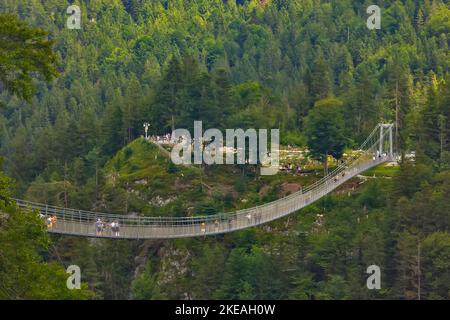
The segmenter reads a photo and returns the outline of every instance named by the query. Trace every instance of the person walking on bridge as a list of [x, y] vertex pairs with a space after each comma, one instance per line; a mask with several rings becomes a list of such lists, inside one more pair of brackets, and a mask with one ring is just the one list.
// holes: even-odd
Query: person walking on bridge
[[51, 215], [48, 215], [46, 219], [46, 224], [48, 229], [52, 229], [52, 219]]
[[57, 222], [57, 218], [56, 215], [52, 215], [51, 218], [51, 228], [54, 228], [55, 227]]
[[204, 235], [206, 232], [206, 226], [205, 222], [202, 222], [201, 225], [201, 231]]
[[218, 232], [219, 230], [219, 221], [216, 219], [214, 223], [215, 227], [215, 232]]
[[119, 222], [116, 220], [111, 223], [111, 229], [113, 233], [113, 235], [117, 237], [120, 236], [120, 229]]
[[96, 235], [98, 236], [102, 236], [103, 234], [103, 228], [104, 228], [102, 220], [99, 217], [95, 223], [95, 227]]

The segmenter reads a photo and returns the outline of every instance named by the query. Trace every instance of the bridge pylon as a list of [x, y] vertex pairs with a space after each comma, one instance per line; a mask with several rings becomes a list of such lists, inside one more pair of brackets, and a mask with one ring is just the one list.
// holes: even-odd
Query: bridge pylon
[[[393, 145], [394, 144], [393, 139], [393, 130], [394, 124], [388, 123], [380, 123], [379, 126], [380, 134], [379, 145], [379, 149], [378, 151], [380, 155], [384, 155], [382, 154], [385, 153], [389, 156], [389, 158], [393, 159], [395, 158]], [[389, 133], [385, 134], [385, 130]]]

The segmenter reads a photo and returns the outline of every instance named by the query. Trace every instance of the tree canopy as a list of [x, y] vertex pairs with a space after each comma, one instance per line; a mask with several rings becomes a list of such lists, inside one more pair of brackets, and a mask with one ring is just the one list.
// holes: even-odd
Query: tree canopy
[[343, 102], [335, 98], [326, 98], [316, 102], [306, 118], [306, 132], [308, 148], [313, 157], [323, 159], [325, 172], [328, 170], [327, 161], [328, 156], [332, 156], [338, 159], [341, 158], [346, 144], [345, 132], [342, 105], [343, 107]]
[[18, 19], [15, 15], [9, 14], [0, 14], [0, 93], [4, 90], [17, 95], [25, 100], [30, 101], [35, 91], [35, 86], [32, 81], [32, 76], [36, 74], [41, 75], [44, 79], [48, 81], [54, 78], [57, 74], [56, 65], [56, 55], [52, 49], [53, 42], [46, 38], [47, 34], [43, 29], [30, 27], [27, 23]]

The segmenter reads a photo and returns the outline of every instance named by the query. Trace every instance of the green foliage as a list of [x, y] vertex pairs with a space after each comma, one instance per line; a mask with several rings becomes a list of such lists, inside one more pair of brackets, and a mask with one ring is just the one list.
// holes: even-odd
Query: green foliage
[[68, 275], [62, 267], [56, 263], [43, 261], [39, 254], [43, 250], [47, 250], [51, 244], [50, 239], [46, 232], [44, 223], [36, 211], [20, 210], [9, 197], [8, 193], [11, 186], [10, 181], [0, 172], [0, 266], [0, 299], [90, 299], [93, 295], [84, 282], [81, 290], [69, 290], [66, 285]]
[[246, 178], [244, 177], [242, 177], [235, 183], [234, 188], [237, 192], [241, 193], [245, 192], [246, 188]]
[[284, 145], [291, 145], [300, 147], [306, 145], [306, 138], [301, 133], [297, 132], [287, 132], [286, 134], [282, 134], [280, 138], [281, 139], [280, 143]]
[[433, 87], [429, 88], [426, 98], [427, 102], [416, 121], [417, 125], [417, 159], [422, 162], [426, 163], [432, 161], [438, 166], [446, 166], [446, 155], [450, 142], [450, 129], [448, 126], [448, 120], [450, 116], [450, 107], [448, 103], [450, 96], [450, 82], [448, 76], [446, 80], [439, 84], [435, 83]]
[[424, 164], [418, 164], [416, 165], [407, 161], [402, 163], [400, 171], [396, 180], [396, 189], [400, 195], [404, 195], [409, 197], [413, 195], [420, 190], [422, 184], [430, 181], [432, 175], [432, 171], [430, 167]]
[[346, 144], [346, 140], [344, 136], [344, 123], [342, 111], [342, 103], [340, 100], [333, 98], [328, 98], [316, 102], [314, 107], [309, 113], [306, 119], [306, 132], [308, 148], [312, 156], [319, 159], [323, 159], [325, 168], [327, 171], [327, 157], [330, 155], [336, 158], [340, 158], [342, 155]]
[[311, 300], [315, 297], [317, 290], [318, 292], [317, 284], [314, 280], [314, 275], [311, 273], [302, 274], [296, 275], [292, 281], [294, 288], [290, 291], [289, 298], [297, 300]]
[[151, 264], [149, 262], [145, 269], [145, 271], [134, 280], [132, 286], [131, 291], [134, 299], [143, 300], [159, 300], [163, 298], [163, 296], [160, 291], [159, 286], [157, 282], [157, 273], [153, 273], [151, 268]]
[[167, 173], [168, 173], [172, 174], [177, 172], [178, 170], [176, 166], [172, 161], [168, 161], [168, 163], [166, 169]]
[[192, 277], [190, 280], [193, 295], [198, 298], [207, 297], [213, 297], [217, 289], [223, 281], [223, 267], [226, 260], [225, 253], [221, 245], [210, 245], [205, 244], [202, 248], [201, 253], [193, 260], [191, 265]]
[[274, 258], [266, 254], [260, 248], [254, 247], [249, 254], [242, 249], [236, 249], [231, 251], [229, 259], [225, 268], [223, 287], [218, 290], [218, 298], [227, 299], [278, 299], [283, 298], [285, 292], [282, 291], [282, 284], [279, 277], [273, 278], [270, 275], [280, 272]]
[[56, 56], [52, 49], [53, 42], [46, 39], [47, 33], [39, 28], [32, 28], [26, 23], [19, 20], [15, 15], [9, 14], [0, 14], [0, 92], [5, 90], [20, 97], [30, 102], [35, 90], [32, 80], [32, 75], [37, 74], [42, 75], [44, 79], [48, 81], [55, 77], [57, 73], [55, 66], [56, 60]]
[[427, 25], [429, 32], [435, 34], [448, 34], [450, 31], [450, 11], [449, 7], [443, 4], [439, 6], [439, 7], [433, 15], [431, 16]]
[[425, 284], [424, 295], [427, 299], [442, 299], [448, 300], [450, 296], [449, 288], [450, 278], [450, 235], [445, 232], [437, 232], [430, 235], [426, 238], [423, 241], [422, 249], [424, 253], [423, 260], [423, 275]]

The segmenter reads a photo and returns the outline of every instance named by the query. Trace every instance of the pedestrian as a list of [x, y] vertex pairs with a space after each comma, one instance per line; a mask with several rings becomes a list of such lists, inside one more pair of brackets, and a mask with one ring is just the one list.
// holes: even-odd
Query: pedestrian
[[110, 228], [113, 236], [114, 235], [115, 235], [116, 226], [115, 221], [112, 221], [109, 226], [110, 226]]
[[57, 222], [57, 218], [56, 215], [54, 215], [51, 217], [51, 221], [52, 227], [53, 228], [55, 227]]
[[201, 224], [201, 231], [204, 235], [206, 232], [206, 225], [203, 221]]
[[215, 225], [215, 232], [218, 232], [219, 230], [219, 221], [216, 219], [214, 223]]
[[98, 236], [102, 236], [103, 234], [103, 223], [101, 219], [99, 217], [95, 223], [95, 227], [96, 235]]
[[116, 236], [120, 236], [120, 225], [118, 221], [116, 221]]
[[46, 221], [47, 228], [50, 229], [52, 228], [52, 219], [51, 215], [48, 215]]
[[111, 229], [113, 233], [113, 235], [117, 237], [120, 236], [120, 226], [118, 221], [116, 220], [111, 223]]

